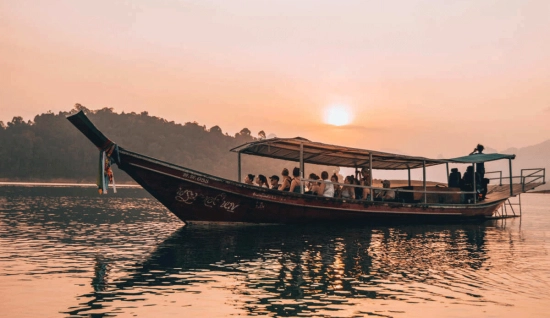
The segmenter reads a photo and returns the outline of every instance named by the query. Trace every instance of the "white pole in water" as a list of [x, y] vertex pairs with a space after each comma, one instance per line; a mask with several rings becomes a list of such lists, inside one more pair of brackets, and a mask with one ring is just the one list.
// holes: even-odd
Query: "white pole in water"
[[512, 163], [510, 157], [509, 160], [509, 171], [510, 187], [510, 196], [513, 196], [513, 184], [512, 167]]
[[241, 153], [239, 150], [238, 155], [238, 182], [241, 182]]
[[427, 204], [427, 195], [426, 190], [427, 192], [426, 185], [426, 162], [424, 159], [423, 164], [423, 180], [424, 198], [424, 203]]
[[372, 171], [372, 153], [369, 153], [369, 183], [371, 188], [369, 189], [370, 197], [370, 201], [374, 201], [373, 198], [374, 198], [374, 194], [372, 188], [372, 182], [373, 178]]
[[302, 181], [304, 178], [304, 170], [303, 153], [303, 143], [300, 143], [300, 169], [301, 177], [300, 188], [301, 194], [304, 194], [304, 185]]

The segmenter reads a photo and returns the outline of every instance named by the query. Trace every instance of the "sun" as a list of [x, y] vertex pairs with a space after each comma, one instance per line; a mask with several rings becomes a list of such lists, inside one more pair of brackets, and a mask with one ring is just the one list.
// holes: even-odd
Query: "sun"
[[344, 105], [332, 105], [326, 108], [325, 113], [324, 119], [325, 123], [336, 126], [341, 126], [349, 124], [352, 120], [351, 112], [348, 106]]

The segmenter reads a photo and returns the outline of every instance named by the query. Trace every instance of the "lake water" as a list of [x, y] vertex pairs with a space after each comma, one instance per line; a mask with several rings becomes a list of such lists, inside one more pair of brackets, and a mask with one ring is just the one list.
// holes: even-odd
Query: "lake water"
[[519, 218], [464, 225], [320, 226], [248, 225], [191, 225], [186, 227], [141, 189], [120, 189], [118, 194], [98, 196], [94, 188], [0, 186], [0, 317], [225, 317], [229, 316], [358, 317], [550, 317], [550, 195], [528, 194], [522, 196], [523, 216]]

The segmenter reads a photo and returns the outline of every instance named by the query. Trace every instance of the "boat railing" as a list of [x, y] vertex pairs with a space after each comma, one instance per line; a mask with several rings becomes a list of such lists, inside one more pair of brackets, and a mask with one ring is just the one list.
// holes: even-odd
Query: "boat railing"
[[[522, 169], [521, 172], [521, 177], [522, 191], [525, 191], [525, 186], [538, 181], [543, 181], [540, 183], [545, 184], [545, 168], [532, 168], [528, 169]], [[526, 173], [530, 172], [531, 171], [528, 175], [524, 175], [524, 173]], [[528, 180], [527, 182], [525, 181]]]
[[[450, 195], [460, 195], [460, 200], [461, 204], [470, 204], [474, 205], [478, 203], [476, 197], [477, 191], [453, 191], [423, 190], [412, 190], [400, 188], [387, 188], [370, 186], [335, 182], [315, 179], [301, 179], [302, 193], [305, 192], [306, 184], [311, 182], [322, 183], [330, 183], [335, 185], [355, 188], [370, 189], [371, 196], [376, 191], [394, 191], [397, 197], [399, 197], [399, 193], [418, 193], [422, 194], [423, 202], [427, 204], [427, 194], [437, 194], [441, 196]], [[526, 186], [538, 182], [545, 184], [545, 168], [534, 168], [530, 169], [521, 169], [521, 176], [516, 176], [508, 177], [513, 180], [519, 178], [519, 182], [514, 184], [521, 184], [522, 192], [525, 192]], [[491, 171], [484, 174], [499, 174], [499, 177], [493, 178], [487, 178], [490, 180], [499, 180], [499, 186], [502, 186], [502, 171]], [[373, 200], [372, 198], [367, 200]]]
[[[530, 168], [526, 169], [521, 169], [521, 176], [516, 176], [506, 177], [515, 180], [519, 179], [518, 182], [522, 187], [522, 192], [526, 192], [526, 186], [539, 182], [545, 185], [545, 168]], [[485, 175], [492, 174], [499, 174], [499, 177], [489, 178], [487, 179], [492, 180], [499, 180], [499, 186], [502, 186], [502, 171], [493, 171], [489, 172], [486, 172]]]
[[[444, 191], [446, 192], [431, 190], [410, 190], [399, 188], [385, 188], [370, 186], [351, 184], [341, 183], [329, 181], [314, 179], [301, 179], [302, 186], [305, 192], [305, 184], [310, 182], [323, 183], [328, 183], [336, 185], [356, 188], [369, 189], [372, 196], [375, 191], [394, 191], [397, 198], [400, 193], [419, 193], [423, 195], [423, 202], [427, 204], [426, 195], [429, 194], [450, 195], [457, 194], [461, 195], [461, 202], [463, 199], [463, 195], [471, 195], [473, 199], [477, 192], [475, 191]], [[476, 202], [472, 199], [471, 202], [465, 204], [476, 204]]]
[[499, 180], [499, 186], [502, 186], [502, 171], [491, 171], [489, 172], [485, 172], [485, 175], [493, 174], [497, 174], [498, 172], [499, 176], [500, 177], [490, 178], [487, 179], [491, 180]]

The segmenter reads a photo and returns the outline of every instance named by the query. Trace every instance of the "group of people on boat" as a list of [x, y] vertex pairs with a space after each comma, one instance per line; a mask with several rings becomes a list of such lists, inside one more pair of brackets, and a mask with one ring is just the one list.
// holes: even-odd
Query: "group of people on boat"
[[[363, 168], [357, 176], [349, 175], [344, 178], [344, 186], [335, 185], [337, 189], [335, 197], [344, 198], [370, 200], [371, 189], [363, 187], [371, 185], [370, 170], [367, 168]], [[394, 190], [390, 190], [390, 180], [383, 180], [382, 182], [383, 188], [388, 190], [374, 190], [374, 201], [391, 201], [396, 198]], [[332, 182], [338, 182], [337, 176], [333, 175], [337, 178]]]
[[[476, 163], [476, 167], [475, 172], [473, 166], [468, 166], [463, 176], [461, 176], [461, 172], [459, 172], [457, 168], [452, 168], [449, 177], [448, 186], [451, 187], [459, 188], [463, 191], [474, 191], [474, 183], [476, 188], [475, 190], [479, 196], [479, 200], [483, 200], [486, 198], [487, 190], [487, 186], [489, 182], [489, 179], [485, 178], [485, 169], [484, 162]], [[484, 149], [484, 145], [478, 144], [474, 151], [469, 155], [482, 154]]]
[[[370, 169], [363, 167], [360, 172], [355, 175], [349, 175], [344, 178], [343, 185], [339, 184], [338, 176], [335, 172], [329, 179], [329, 175], [327, 171], [322, 171], [320, 176], [314, 173], [310, 173], [304, 185], [304, 194], [348, 199], [367, 200], [371, 200], [371, 191], [370, 187], [372, 181]], [[451, 170], [448, 183], [449, 187], [459, 188], [463, 191], [470, 192], [474, 191], [474, 183], [479, 200], [484, 200], [487, 192], [487, 186], [490, 179], [484, 178], [485, 172], [484, 162], [478, 162], [474, 173], [473, 166], [468, 166], [463, 177], [456, 167]], [[292, 171], [292, 176], [290, 176], [289, 170], [284, 168], [281, 173], [281, 177], [274, 175], [268, 178], [261, 174], [257, 176], [249, 173], [245, 178], [245, 183], [276, 190], [301, 193], [301, 184], [302, 184], [300, 168], [296, 167]], [[374, 201], [392, 201], [396, 199], [396, 192], [390, 188], [391, 182], [388, 180], [381, 181], [383, 189], [375, 189], [372, 193]], [[482, 154], [484, 149], [484, 145], [478, 144], [474, 151], [469, 155]], [[470, 194], [466, 199], [472, 198]]]
[[[320, 176], [314, 173], [310, 173], [308, 177], [308, 182], [304, 184], [304, 194], [347, 199], [359, 199], [370, 200], [371, 190], [363, 186], [371, 186], [370, 170], [364, 167], [357, 176], [349, 175], [344, 178], [343, 185], [339, 185], [339, 176], [335, 173], [329, 178], [329, 173], [326, 171], [322, 171]], [[275, 190], [301, 193], [301, 177], [300, 168], [295, 167], [292, 172], [292, 178], [289, 174], [289, 170], [285, 167], [281, 173], [281, 177], [274, 175], [268, 178], [264, 175], [260, 174], [256, 176], [252, 174], [248, 174], [245, 178], [244, 183]], [[395, 191], [390, 190], [390, 180], [385, 180], [382, 182], [383, 188], [388, 190], [374, 191], [374, 200], [391, 200], [395, 199]]]
[[269, 178], [269, 182], [267, 181], [267, 177], [261, 174], [260, 173], [257, 177], [253, 174], [249, 174], [244, 178], [244, 183], [251, 185], [256, 185], [260, 187], [264, 187], [270, 189], [278, 190], [282, 191], [301, 192], [299, 184], [300, 182], [300, 168], [294, 168], [293, 173], [293, 178], [290, 177], [288, 169], [284, 168], [281, 174], [282, 176], [282, 180], [278, 175], [274, 175]]

